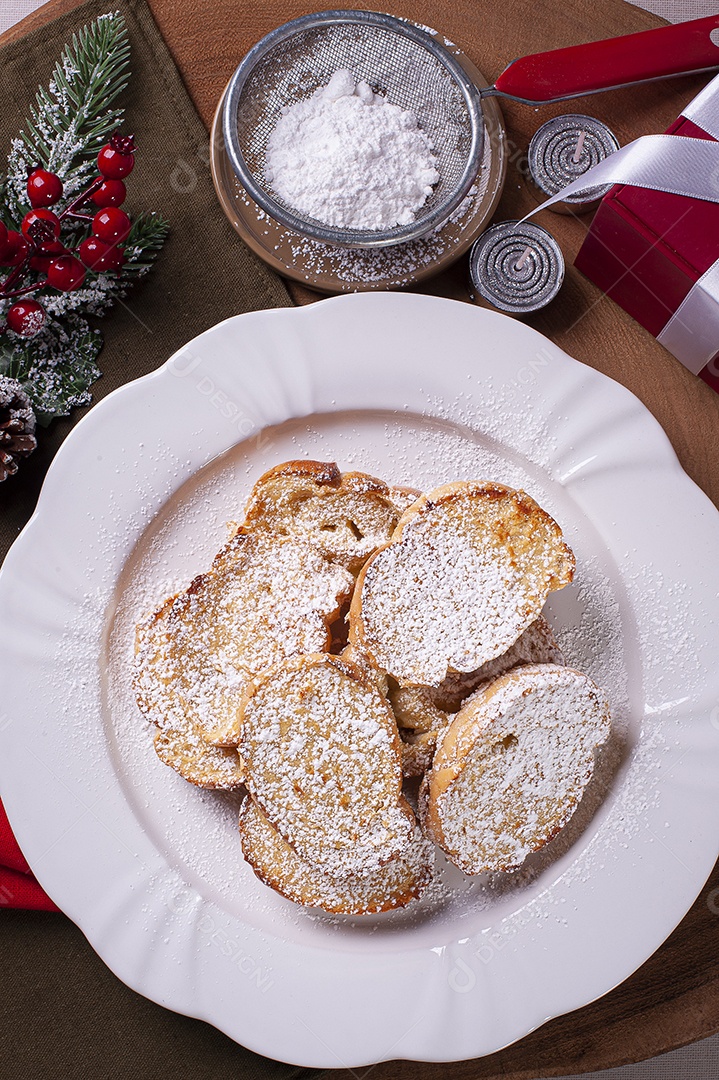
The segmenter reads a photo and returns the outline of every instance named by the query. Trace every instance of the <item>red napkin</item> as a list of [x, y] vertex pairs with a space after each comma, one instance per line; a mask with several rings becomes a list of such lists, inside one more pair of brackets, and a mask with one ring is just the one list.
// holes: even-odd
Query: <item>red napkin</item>
[[37, 883], [16, 841], [1, 802], [0, 803], [0, 908], [7, 907], [53, 911], [59, 910]]

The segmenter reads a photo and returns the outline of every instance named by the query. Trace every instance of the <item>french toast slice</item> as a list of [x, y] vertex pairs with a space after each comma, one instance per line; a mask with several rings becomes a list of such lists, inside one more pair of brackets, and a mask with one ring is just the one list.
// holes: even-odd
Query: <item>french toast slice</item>
[[200, 735], [206, 742], [219, 746], [235, 746], [239, 736], [239, 709], [243, 689], [255, 674], [289, 656], [330, 648], [330, 624], [352, 589], [352, 574], [317, 551], [307, 541], [239, 530], [216, 556], [209, 571], [196, 577], [185, 591], [169, 599], [137, 629], [134, 688], [141, 712], [161, 729]]
[[315, 907], [329, 913], [359, 915], [378, 913], [405, 906], [420, 895], [432, 878], [433, 860], [433, 847], [424, 837], [412, 814], [410, 807], [401, 799], [400, 806], [410, 825], [409, 839], [398, 854], [378, 869], [364, 875], [349, 875], [337, 878], [299, 856], [272, 825], [254, 800], [247, 796], [240, 809], [239, 826], [243, 853], [259, 879], [286, 898], [304, 906]]
[[404, 485], [389, 484], [389, 492], [391, 500], [400, 515], [406, 511], [421, 495], [421, 490]]
[[[188, 781], [201, 788], [234, 790], [243, 785], [243, 772], [239, 756], [234, 749], [209, 745], [188, 713], [173, 708], [172, 714], [173, 722], [180, 726], [174, 728], [165, 724], [155, 732], [153, 743], [155, 751], [162, 762], [171, 767]], [[151, 647], [150, 640], [155, 629], [172, 606], [177, 597], [172, 595], [152, 617], [139, 625], [136, 630], [136, 663], [138, 651]], [[143, 695], [142, 704], [138, 695], [138, 703], [147, 717], [147, 710], [141, 706], [148, 703]]]
[[571, 818], [592, 775], [597, 750], [610, 736], [611, 722], [606, 695], [586, 676], [570, 668], [553, 665], [528, 665], [514, 669], [476, 692], [456, 715], [438, 743], [431, 770], [426, 774], [420, 799], [422, 824], [426, 832], [444, 851], [450, 860], [467, 874], [510, 870], [520, 866], [528, 854], [542, 848]]
[[504, 653], [472, 672], [464, 673], [450, 672], [438, 686], [399, 686], [394, 680], [389, 690], [390, 701], [400, 730], [409, 729], [418, 734], [434, 730], [450, 721], [449, 714], [456, 713], [464, 702], [481, 686], [517, 666], [525, 664], [564, 664], [564, 657], [546, 620], [540, 615]]
[[156, 731], [154, 738], [154, 749], [161, 761], [175, 770], [186, 780], [198, 787], [206, 789], [235, 790], [244, 785], [244, 773], [240, 757], [235, 748], [210, 745], [187, 722], [181, 730], [165, 728]]
[[373, 663], [403, 685], [439, 686], [449, 672], [471, 672], [504, 653], [539, 615], [549, 592], [563, 587], [572, 580], [576, 561], [556, 522], [527, 494], [493, 482], [459, 482], [443, 486], [417, 499], [401, 518], [390, 542], [376, 551], [361, 570], [350, 608], [349, 642], [368, 654]]
[[360, 472], [341, 473], [336, 463], [300, 460], [286, 462], [266, 471], [255, 484], [245, 509], [244, 529], [299, 537], [312, 543], [318, 550], [356, 574], [369, 556], [390, 538], [401, 513], [394, 500], [405, 504], [415, 492], [399, 487], [391, 489], [381, 480]]
[[438, 687], [401, 687], [393, 682], [388, 694], [398, 725], [401, 740], [402, 764], [404, 776], [422, 776], [431, 765], [437, 742], [457, 711], [484, 685], [517, 666], [529, 664], [564, 664], [564, 659], [547, 621], [541, 615], [520, 636], [507, 652], [471, 673], [450, 673]]
[[246, 693], [242, 714], [240, 752], [246, 769], [248, 790], [271, 824], [302, 858], [335, 876], [370, 874], [400, 853], [409, 838], [410, 826], [400, 804], [402, 777], [399, 738], [391, 707], [373, 680], [358, 666], [337, 656], [317, 653], [288, 660], [258, 677]]
[[442, 737], [445, 729], [449, 722], [449, 717], [447, 723], [425, 732], [415, 733], [408, 730], [400, 733], [400, 740], [403, 776], [407, 778], [414, 777], [423, 777], [432, 766], [437, 744]]

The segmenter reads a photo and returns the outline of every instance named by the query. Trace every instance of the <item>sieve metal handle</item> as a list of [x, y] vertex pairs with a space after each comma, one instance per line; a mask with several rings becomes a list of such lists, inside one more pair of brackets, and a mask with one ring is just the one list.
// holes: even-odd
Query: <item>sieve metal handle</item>
[[492, 87], [482, 93], [496, 94], [533, 104], [553, 102], [642, 82], [701, 71], [719, 67], [719, 14], [648, 31], [535, 54], [516, 60], [505, 69]]

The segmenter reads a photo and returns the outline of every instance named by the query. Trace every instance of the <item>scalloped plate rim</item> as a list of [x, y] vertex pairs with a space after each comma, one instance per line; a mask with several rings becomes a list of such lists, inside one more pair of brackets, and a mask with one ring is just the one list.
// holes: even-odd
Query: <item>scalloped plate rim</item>
[[[195, 341], [211, 341], [214, 334], [239, 327], [240, 338], [247, 320], [273, 321], [277, 318], [295, 320], [299, 318], [304, 320], [323, 319], [322, 309], [327, 305], [387, 305], [389, 310], [397, 305], [420, 305], [428, 309], [455, 302], [426, 297], [408, 297], [402, 294], [380, 294], [335, 298], [305, 309], [280, 309], [233, 317], [205, 331], [177, 353], [158, 369], [138, 380], [119, 388], [109, 395], [84, 417], [70, 434], [50, 468], [35, 512], [11, 550], [0, 572], [0, 605], [4, 597], [4, 590], [14, 570], [28, 560], [32, 561], [32, 544], [37, 531], [42, 528], [46, 515], [52, 517], [51, 500], [62, 487], [66, 462], [74, 449], [95, 438], [102, 417], [113, 411], [139, 404], [149, 387], [162, 384], [169, 374], [171, 362]], [[513, 329], [507, 333], [510, 340], [516, 333], [520, 339], [530, 334], [535, 342], [541, 341], [549, 345], [554, 362], [582, 367], [584, 376], [591, 384], [595, 379], [602, 383], [613, 383], [630, 412], [639, 416], [647, 437], [661, 456], [659, 463], [661, 470], [669, 474], [690, 499], [700, 496], [716, 515], [714, 506], [683, 472], [666, 434], [656, 420], [635, 396], [602, 374], [580, 364], [534, 331], [506, 319]], [[44, 880], [44, 873], [40, 872], [39, 877], [52, 893], [55, 886], [61, 895], [64, 891], [63, 905], [74, 913], [72, 917], [82, 929], [92, 923], [92, 914], [84, 910], [82, 897], [72, 883]], [[534, 1010], [534, 1019], [529, 1027], [526, 1019], [520, 1032], [501, 1043], [505, 1046], [533, 1030], [549, 1018], [539, 1004]], [[243, 1043], [260, 1053], [282, 1055], [281, 1047], [268, 1046], [262, 1035], [257, 1040], [246, 1032]], [[140, 993], [145, 993], [141, 972], [136, 979], [134, 973], [119, 969], [122, 965], [110, 964], [116, 974]], [[611, 984], [576, 1003], [573, 1007], [588, 1003], [608, 992], [625, 979], [632, 971], [623, 971]], [[23, 821], [17, 818], [17, 831], [30, 850], [35, 839]], [[215, 1023], [211, 1010], [200, 1009], [196, 1011], [177, 1009], [182, 1012]], [[473, 318], [494, 320], [506, 318], [471, 308], [476, 314]], [[666, 925], [663, 939], [656, 941], [646, 954], [651, 955], [675, 926]], [[10, 796], [11, 814], [15, 816], [21, 799], [14, 793]], [[456, 1060], [456, 1055], [448, 1057], [443, 1053], [435, 1058], [424, 1055], [424, 1060]], [[370, 1064], [370, 1059], [352, 1059], [355, 1065]], [[701, 891], [704, 881], [694, 881], [696, 892]], [[502, 1048], [498, 1045], [481, 1053], [490, 1053]], [[318, 1058], [302, 1064], [320, 1064]], [[193, 463], [193, 471], [206, 462]], [[372, 1056], [371, 1061], [388, 1060]], [[171, 1002], [166, 999], [162, 1003], [172, 1007]], [[293, 1055], [282, 1059], [295, 1061]], [[550, 1015], [560, 1015], [563, 1009]], [[230, 1037], [238, 1037], [229, 1030]], [[86, 935], [91, 938], [92, 929]]]

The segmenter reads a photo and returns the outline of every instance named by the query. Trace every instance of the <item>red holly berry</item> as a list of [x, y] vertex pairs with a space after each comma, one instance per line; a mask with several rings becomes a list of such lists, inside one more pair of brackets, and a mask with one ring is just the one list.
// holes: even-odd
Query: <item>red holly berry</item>
[[33, 208], [48, 207], [54, 204], [61, 198], [63, 190], [63, 184], [57, 175], [43, 168], [37, 168], [30, 173], [27, 182], [27, 192], [30, 203]]
[[112, 179], [105, 179], [99, 189], [91, 195], [91, 200], [99, 207], [120, 207], [125, 200], [126, 196], [126, 187], [122, 180]]
[[107, 272], [120, 269], [124, 261], [124, 254], [121, 248], [113, 246], [94, 236], [90, 236], [81, 243], [79, 249], [79, 254], [82, 261], [86, 266], [96, 272]]
[[98, 169], [103, 176], [109, 179], [121, 179], [128, 175], [132, 170], [134, 166], [134, 156], [120, 154], [113, 150], [108, 145], [99, 152], [97, 160]]
[[50, 263], [55, 256], [51, 255], [33, 255], [29, 260], [29, 267], [38, 272], [46, 274]]
[[49, 209], [39, 208], [30, 211], [24, 216], [21, 226], [22, 232], [26, 239], [36, 247], [59, 239], [60, 233], [60, 221], [56, 214]]
[[64, 245], [59, 241], [53, 241], [42, 245], [35, 250], [35, 254], [31, 255], [29, 262], [29, 266], [33, 269], [47, 274], [47, 272], [50, 262], [57, 257], [68, 253]]
[[7, 312], [6, 317], [8, 327], [17, 334], [24, 337], [33, 337], [41, 330], [46, 318], [45, 310], [37, 301], [30, 299], [23, 299], [11, 305]]
[[107, 207], [95, 214], [92, 224], [92, 231], [95, 236], [109, 244], [113, 244], [124, 241], [131, 230], [131, 220], [125, 212], [115, 207]]
[[79, 259], [69, 253], [50, 260], [47, 270], [48, 283], [59, 291], [68, 292], [78, 288], [82, 285], [85, 278], [86, 271]]
[[78, 253], [83, 263], [89, 268], [94, 269], [96, 262], [107, 255], [108, 251], [110, 250], [109, 246], [94, 236], [91, 236], [82, 241], [78, 249]]
[[3, 266], [14, 267], [21, 265], [24, 261], [30, 249], [30, 245], [21, 234], [13, 230], [8, 230], [5, 246], [0, 254], [0, 262]]
[[117, 133], [111, 137], [110, 142], [100, 150], [97, 160], [98, 170], [106, 179], [122, 179], [130, 173], [134, 166], [134, 139], [132, 135], [122, 136]]
[[0, 221], [0, 253], [6, 247], [7, 243], [8, 231], [5, 225]]

